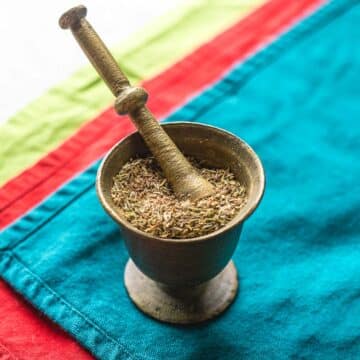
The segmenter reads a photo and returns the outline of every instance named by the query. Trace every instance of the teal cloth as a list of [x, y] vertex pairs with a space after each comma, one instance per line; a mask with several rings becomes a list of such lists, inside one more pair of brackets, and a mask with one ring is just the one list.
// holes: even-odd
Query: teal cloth
[[360, 100], [360, 8], [358, 2], [338, 0], [329, 4], [244, 64], [239, 64], [217, 84], [198, 96], [167, 119], [197, 121], [225, 128], [241, 137], [253, 147], [262, 159], [267, 177], [267, 186], [262, 204], [245, 225], [234, 259], [240, 275], [240, 291], [234, 304], [220, 318], [198, 326], [186, 327], [163, 324], [149, 318], [137, 310], [126, 295], [123, 283], [123, 270], [128, 256], [118, 228], [101, 208], [95, 194], [94, 181], [98, 162], [66, 185], [36, 208], [1, 234], [0, 270], [2, 277], [36, 306], [70, 333], [100, 359], [358, 359], [360, 355], [360, 235], [359, 221], [360, 167]]

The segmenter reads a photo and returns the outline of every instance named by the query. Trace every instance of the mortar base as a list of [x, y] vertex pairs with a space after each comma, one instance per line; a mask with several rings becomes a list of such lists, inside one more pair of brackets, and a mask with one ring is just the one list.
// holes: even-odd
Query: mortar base
[[160, 321], [178, 324], [192, 324], [208, 320], [217, 316], [227, 309], [234, 299], [236, 295], [238, 287], [237, 272], [235, 266], [232, 261], [214, 278], [204, 283], [197, 286], [184, 288], [170, 288], [151, 279], [141, 272], [130, 258], [126, 266], [124, 278], [126, 288], [130, 297], [139, 309], [148, 315]]

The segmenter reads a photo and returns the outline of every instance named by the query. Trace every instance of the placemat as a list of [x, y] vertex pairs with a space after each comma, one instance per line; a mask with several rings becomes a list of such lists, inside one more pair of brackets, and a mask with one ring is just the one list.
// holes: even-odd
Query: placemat
[[123, 269], [127, 256], [118, 228], [101, 209], [94, 190], [94, 178], [98, 163], [94, 164], [2, 234], [1, 272], [5, 279], [34, 304], [73, 335], [97, 356], [103, 359], [126, 358], [246, 358], [355, 358], [359, 351], [360, 324], [357, 300], [360, 288], [359, 277], [359, 215], [358, 201], [360, 168], [357, 163], [359, 130], [356, 118], [360, 111], [355, 80], [360, 64], [360, 55], [354, 46], [354, 39], [359, 38], [360, 9], [356, 1], [333, 1], [261, 52], [233, 69], [221, 81], [170, 116], [166, 121], [183, 120], [198, 121], [222, 127], [245, 139], [259, 154], [264, 163], [268, 182], [263, 203], [246, 225], [235, 258], [240, 274], [240, 292], [236, 301], [225, 314], [215, 321], [198, 326], [184, 328], [159, 323], [138, 312], [126, 296], [122, 281]]

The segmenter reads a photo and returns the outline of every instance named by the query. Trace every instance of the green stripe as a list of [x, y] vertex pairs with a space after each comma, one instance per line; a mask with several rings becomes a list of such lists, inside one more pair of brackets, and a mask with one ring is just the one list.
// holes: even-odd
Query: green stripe
[[[90, 120], [112, 103], [113, 97], [92, 68], [88, 66], [78, 71], [65, 81], [52, 88], [46, 93], [19, 112], [0, 127], [0, 185], [34, 163], [51, 150], [55, 148], [71, 135], [85, 122]], [[256, 6], [261, 0], [252, 1], [248, 0], [233, 0], [229, 2], [219, 0], [213, 1], [200, 1], [177, 10], [147, 27], [112, 52], [125, 72], [133, 83], [150, 78], [168, 67], [203, 43], [209, 40]]]

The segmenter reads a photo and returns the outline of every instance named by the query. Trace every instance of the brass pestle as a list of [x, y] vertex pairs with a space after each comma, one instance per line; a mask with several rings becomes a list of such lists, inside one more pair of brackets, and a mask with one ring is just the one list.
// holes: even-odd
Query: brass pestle
[[104, 80], [116, 98], [115, 105], [116, 112], [120, 115], [128, 114], [138, 130], [147, 145], [161, 167], [167, 179], [178, 197], [189, 196], [190, 199], [195, 200], [208, 196], [214, 191], [212, 185], [197, 172], [184, 156], [175, 144], [162, 128], [153, 115], [146, 106], [148, 95], [144, 88], [131, 86], [128, 80], [103, 42], [86, 19], [87, 10], [85, 6], [80, 5], [69, 10], [63, 14], [59, 20], [60, 27], [64, 29], [70, 28], [75, 38], [86, 55], [103, 80]]

